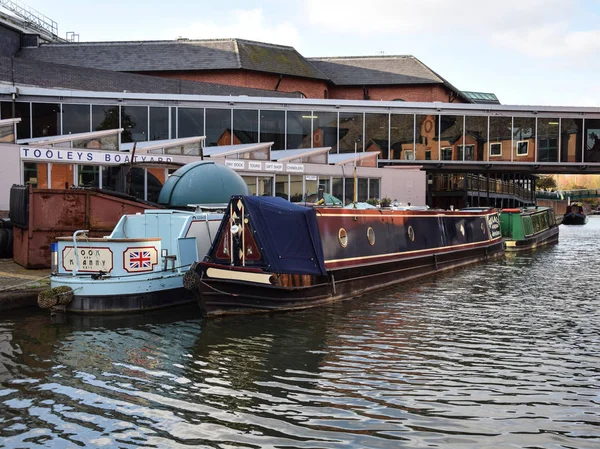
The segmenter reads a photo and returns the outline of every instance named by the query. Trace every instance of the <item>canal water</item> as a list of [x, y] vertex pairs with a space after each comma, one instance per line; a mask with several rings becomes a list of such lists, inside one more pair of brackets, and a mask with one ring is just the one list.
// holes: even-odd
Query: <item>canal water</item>
[[561, 226], [559, 244], [526, 254], [508, 255], [503, 259], [442, 274], [375, 295], [307, 311], [204, 321], [195, 307], [140, 317], [51, 320], [46, 311], [34, 309], [0, 316], [0, 447], [15, 448], [114, 448], [238, 448], [596, 448], [600, 447], [600, 282], [600, 218], [592, 217], [585, 226]]

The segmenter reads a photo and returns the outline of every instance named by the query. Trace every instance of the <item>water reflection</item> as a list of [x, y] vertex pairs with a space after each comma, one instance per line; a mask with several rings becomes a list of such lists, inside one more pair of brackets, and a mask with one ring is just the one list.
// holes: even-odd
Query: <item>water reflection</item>
[[268, 447], [327, 448], [350, 447], [405, 447], [484, 448], [488, 447], [585, 448], [598, 447], [600, 414], [598, 399], [600, 324], [595, 300], [599, 293], [595, 255], [600, 244], [600, 220], [592, 218], [585, 227], [562, 227], [558, 245], [422, 280], [372, 296], [307, 311], [203, 321], [195, 308], [138, 317], [92, 319], [73, 317], [53, 323], [45, 313], [29, 311], [0, 319], [0, 446], [5, 447]]

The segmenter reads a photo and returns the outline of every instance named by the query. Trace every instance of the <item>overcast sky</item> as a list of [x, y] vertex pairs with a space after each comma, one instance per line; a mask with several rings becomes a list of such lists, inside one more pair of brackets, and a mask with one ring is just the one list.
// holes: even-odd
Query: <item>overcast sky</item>
[[172, 40], [182, 37], [191, 39], [238, 38], [292, 46], [306, 57], [328, 56], [413, 55], [460, 90], [496, 93], [502, 104], [581, 106], [600, 106], [600, 0], [302, 0], [220, 1], [161, 0], [131, 1], [39, 0], [16, 0], [57, 22], [59, 35], [63, 37], [70, 31], [77, 33], [80, 41]]

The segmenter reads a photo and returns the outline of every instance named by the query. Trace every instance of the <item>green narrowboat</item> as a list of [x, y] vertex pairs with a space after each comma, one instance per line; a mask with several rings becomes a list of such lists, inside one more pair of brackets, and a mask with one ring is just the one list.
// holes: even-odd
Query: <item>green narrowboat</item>
[[506, 251], [519, 251], [532, 249], [544, 245], [558, 242], [559, 232], [559, 227], [556, 220], [553, 208], [547, 207], [534, 206], [532, 207], [502, 209], [500, 216], [500, 224], [502, 235], [505, 241]]

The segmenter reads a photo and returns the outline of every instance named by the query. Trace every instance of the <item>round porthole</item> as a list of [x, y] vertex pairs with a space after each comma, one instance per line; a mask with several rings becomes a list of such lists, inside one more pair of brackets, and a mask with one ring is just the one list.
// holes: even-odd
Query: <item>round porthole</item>
[[375, 233], [373, 229], [374, 228], [369, 227], [367, 230], [367, 238], [371, 246], [375, 244]]
[[348, 242], [348, 238], [346, 230], [344, 228], [340, 228], [338, 234], [338, 240], [341, 246], [345, 248], [347, 246]]
[[414, 241], [415, 237], [415, 235], [414, 230], [412, 226], [409, 226], [407, 232], [408, 232], [408, 236], [411, 241]]

